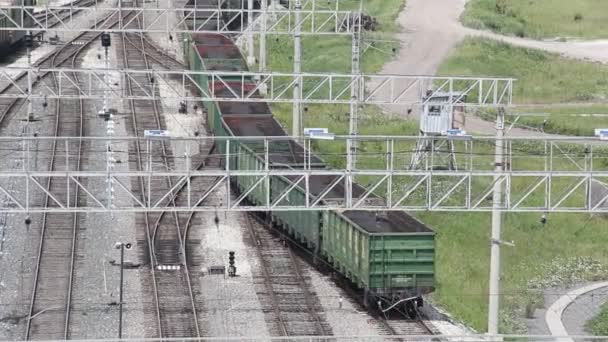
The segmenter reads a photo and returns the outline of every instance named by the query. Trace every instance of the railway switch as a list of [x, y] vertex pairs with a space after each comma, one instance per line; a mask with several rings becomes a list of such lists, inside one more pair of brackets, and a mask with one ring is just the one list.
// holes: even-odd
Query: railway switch
[[102, 47], [107, 48], [111, 46], [111, 37], [109, 33], [104, 32], [101, 36], [101, 41]]
[[229, 251], [229, 260], [228, 275], [232, 277], [236, 276], [235, 257], [235, 252], [233, 251]]

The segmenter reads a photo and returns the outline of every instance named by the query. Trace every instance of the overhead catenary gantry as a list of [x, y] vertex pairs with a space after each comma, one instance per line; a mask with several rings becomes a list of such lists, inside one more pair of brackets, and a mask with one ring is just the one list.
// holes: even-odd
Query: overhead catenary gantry
[[[73, 7], [46, 5], [44, 7], [30, 6], [3, 6], [0, 10], [0, 20], [5, 20], [6, 24], [0, 27], [0, 31], [19, 30], [36, 32], [41, 31], [52, 33], [79, 30], [118, 33], [213, 33], [240, 34], [244, 33], [278, 35], [293, 35], [298, 28], [301, 35], [352, 35], [356, 29], [350, 19], [352, 11], [339, 10], [297, 9], [289, 8], [239, 9], [203, 8], [186, 7], [182, 8], [130, 7], [113, 7], [109, 6]], [[89, 27], [64, 18], [71, 18], [76, 15], [91, 18], [107, 18], [108, 23], [118, 18], [123, 17], [125, 13], [134, 13], [130, 19], [121, 20], [118, 24], [110, 28], [104, 27], [105, 22]], [[267, 21], [266, 25], [249, 27], [247, 20], [249, 12], [255, 17], [262, 15], [273, 19]], [[15, 18], [10, 14], [19, 9], [22, 17]], [[142, 21], [142, 26], [131, 25], [136, 18]], [[44, 15], [39, 14], [40, 9], [44, 9]]]
[[[181, 165], [168, 170], [152, 154], [160, 139], [140, 139], [145, 148], [141, 156], [147, 165], [143, 171], [115, 171], [104, 167], [78, 170], [72, 161], [79, 141], [98, 141], [97, 147], [108, 137], [65, 138], [1, 137], [0, 142], [5, 156], [23, 161], [21, 170], [0, 169], [0, 191], [6, 199], [1, 205], [0, 212], [150, 212], [173, 211], [180, 212], [230, 210], [238, 211], [281, 210], [339, 210], [476, 211], [604, 213], [608, 211], [608, 146], [597, 138], [555, 139], [503, 138], [505, 168], [499, 172], [493, 167], [495, 137], [473, 137], [469, 140], [456, 140], [456, 152], [462, 157], [458, 170], [435, 170], [432, 154], [424, 169], [412, 170], [407, 167], [419, 137], [358, 137], [337, 137], [333, 140], [312, 140], [305, 138], [301, 149], [280, 148], [288, 145], [289, 137], [262, 137], [168, 138], [171, 144], [185, 151], [195, 151], [207, 139], [213, 139], [220, 152], [207, 158], [218, 158], [223, 162], [219, 168], [207, 168], [193, 152], [175, 158], [173, 165]], [[347, 154], [347, 139], [357, 139], [359, 167], [349, 170], [341, 168], [323, 168], [318, 158], [326, 155], [311, 153], [311, 146], [322, 144], [331, 151], [331, 156], [344, 166]], [[175, 181], [172, 189], [144, 193], [144, 200], [130, 190], [129, 184], [143, 179], [145, 184], [164, 177], [173, 177]], [[222, 188], [231, 193], [231, 182], [236, 176], [248, 179], [249, 188], [241, 189], [241, 195], [234, 199], [229, 195], [219, 202], [201, 204], [215, 189]], [[66, 158], [66, 169], [49, 171], [42, 168], [48, 142], [55, 140], [62, 147], [57, 158]], [[109, 178], [114, 179], [114, 193], [124, 200], [110, 203], [106, 195], [88, 187]], [[64, 179], [65, 188], [51, 192], [42, 185], [48, 177]], [[79, 188], [87, 199], [73, 207], [67, 197], [73, 188]], [[212, 185], [207, 190], [189, 187], [193, 177], [207, 177]], [[503, 186], [503, 200], [498, 208], [492, 204], [492, 193], [497, 183]], [[189, 201], [173, 206], [167, 205], [177, 191], [184, 192]], [[47, 207], [35, 200], [41, 194], [47, 194], [55, 205]], [[261, 200], [257, 205], [245, 205], [244, 198], [253, 193]], [[116, 160], [128, 160], [131, 152], [114, 150]], [[302, 194], [302, 202], [288, 201], [290, 193], [298, 191]], [[85, 151], [93, 158], [103, 158], [105, 150]], [[115, 145], [139, 139], [115, 137], [111, 140]], [[277, 183], [279, 178], [288, 179], [292, 182]], [[291, 184], [277, 190], [278, 184]], [[446, 150], [433, 153], [451, 153]], [[350, 176], [354, 182], [346, 182]]]
[[[107, 69], [3, 67], [0, 71], [0, 84], [11, 85], [15, 88], [10, 94], [2, 93], [0, 97], [21, 98], [29, 98], [28, 91], [13, 79], [16, 74], [27, 73], [38, 80], [37, 90], [31, 95], [32, 98], [91, 99], [103, 100], [105, 90], [112, 96], [124, 99], [144, 100], [157, 99], [156, 88], [163, 87], [163, 98], [191, 101], [263, 102], [276, 103], [291, 103], [298, 101], [305, 103], [330, 104], [350, 104], [354, 101], [361, 104], [386, 104], [401, 105], [424, 104], [423, 94], [432, 86], [433, 92], [460, 92], [459, 96], [450, 96], [445, 99], [445, 104], [458, 103], [463, 106], [474, 107], [507, 107], [512, 105], [513, 78], [415, 76], [379, 74], [288, 73], [280, 72], [220, 72], [214, 71], [170, 70], [110, 69], [111, 78], [122, 80], [117, 83], [109, 83], [104, 80]], [[153, 88], [136, 80], [144, 75], [155, 80]], [[293, 95], [293, 89], [300, 81], [303, 85], [302, 96], [296, 99]], [[123, 88], [126, 80], [130, 80], [134, 95], [126, 95]], [[44, 75], [55, 75], [58, 81], [58, 87], [50, 82]], [[200, 86], [196, 80], [202, 77], [206, 77], [208, 86]], [[260, 94], [260, 88], [265, 88], [266, 94], [263, 98]], [[359, 95], [353, 98], [351, 92], [355, 88]], [[73, 75], [77, 75], [79, 82], [73, 82]], [[70, 92], [64, 90], [69, 86]], [[251, 88], [253, 82], [256, 86]]]

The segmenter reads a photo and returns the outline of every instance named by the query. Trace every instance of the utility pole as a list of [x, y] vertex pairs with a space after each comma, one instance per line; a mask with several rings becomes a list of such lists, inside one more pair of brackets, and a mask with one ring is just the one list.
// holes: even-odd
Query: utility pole
[[[360, 65], [360, 59], [361, 51], [360, 53], [362, 8], [360, 8], [359, 12], [353, 19], [353, 25], [352, 46], [352, 74], [356, 76], [361, 74]], [[351, 97], [349, 123], [349, 135], [354, 136], [358, 135], [358, 118], [359, 96], [359, 82], [354, 82], [351, 86]], [[347, 142], [347, 164], [349, 171], [356, 166], [356, 154], [357, 144], [356, 140], [349, 139]]]
[[254, 50], [254, 46], [253, 23], [253, 0], [247, 0], [247, 23], [248, 35], [247, 39], [248, 45], [248, 53], [247, 62], [250, 67], [255, 63]]
[[499, 108], [496, 121], [495, 169], [494, 179], [493, 196], [492, 226], [491, 235], [491, 258], [489, 288], [488, 332], [489, 335], [498, 335], [499, 317], [500, 291], [500, 254], [502, 215], [500, 210], [502, 206], [503, 188], [499, 173], [504, 172], [504, 164], [503, 159], [504, 149], [503, 145], [504, 131], [504, 108]]
[[117, 242], [115, 245], [115, 249], [120, 249], [120, 277], [119, 300], [119, 307], [118, 338], [122, 340], [122, 327], [123, 305], [123, 288], [124, 258], [124, 249], [130, 250], [132, 246], [130, 243]]
[[[32, 98], [32, 81], [31, 72], [28, 71], [27, 75], [28, 89], [28, 100], [27, 115], [26, 126], [30, 122], [32, 122], [34, 118]], [[31, 57], [31, 50], [33, 46], [33, 37], [31, 31], [28, 30], [26, 33], [25, 40], [27, 58], [27, 62], [28, 68], [32, 68]]]
[[260, 39], [259, 46], [259, 72], [266, 72], [266, 42], [267, 16], [267, 6], [268, 8], [267, 0], [262, 0], [261, 3], [262, 16], [261, 29]]
[[302, 10], [301, 0], [295, 0], [295, 16], [296, 24], [294, 30], [294, 64], [293, 68], [297, 78], [296, 83], [294, 86], [293, 95], [294, 100], [293, 107], [293, 122], [292, 135], [297, 139], [301, 138], [302, 131], [301, 124], [302, 126], [301, 107], [302, 85], [302, 79], [300, 75], [301, 71], [301, 8]]
[[[101, 42], [104, 49], [104, 65], [105, 69], [104, 76], [104, 88], [103, 107], [100, 116], [106, 121], [106, 132], [109, 138], [113, 137], [114, 131], [114, 125], [113, 114], [108, 105], [108, 100], [109, 96], [108, 87], [110, 82], [109, 77], [109, 48], [111, 45], [111, 37], [109, 33], [105, 32], [101, 34]], [[106, 145], [107, 163], [106, 167], [107, 171], [107, 176], [106, 180], [107, 184], [108, 206], [110, 209], [113, 205], [114, 193], [113, 179], [111, 175], [115, 165], [115, 161], [113, 155], [113, 149], [111, 139], [108, 139]], [[113, 218], [113, 213], [111, 213], [111, 218]]]
[[[352, 189], [353, 178], [350, 172], [356, 168], [357, 141], [352, 139], [358, 133], [358, 129], [359, 83], [354, 81], [351, 85], [351, 96], [349, 122], [349, 135], [352, 137], [347, 140], [347, 169], [348, 173], [346, 179], [347, 185], [347, 189]], [[359, 13], [352, 17], [353, 30], [352, 41], [352, 62], [351, 67], [353, 75], [360, 75], [360, 57], [361, 21], [362, 6], [360, 6]], [[347, 191], [347, 204], [352, 206], [352, 193]]]

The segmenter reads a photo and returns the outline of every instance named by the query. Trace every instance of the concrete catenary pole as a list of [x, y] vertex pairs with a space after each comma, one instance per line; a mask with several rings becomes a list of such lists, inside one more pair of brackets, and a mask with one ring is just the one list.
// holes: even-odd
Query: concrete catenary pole
[[301, 10], [302, 6], [300, 0], [295, 0], [295, 19], [296, 23], [294, 29], [294, 57], [293, 59], [294, 63], [293, 67], [295, 76], [297, 78], [294, 86], [293, 95], [294, 102], [293, 105], [293, 112], [292, 135], [297, 138], [301, 136], [302, 132], [301, 123], [302, 123], [301, 112], [302, 79], [298, 74], [301, 73]]
[[247, 62], [249, 66], [252, 66], [255, 62], [254, 42], [253, 27], [253, 0], [247, 0], [247, 23], [248, 37], [247, 35], [248, 49], [247, 47], [248, 53]]
[[[362, 9], [360, 8], [359, 13], [353, 16], [353, 26], [352, 47], [352, 61], [351, 70], [353, 75], [360, 75], [360, 60], [361, 22], [361, 14]], [[358, 135], [358, 118], [359, 96], [359, 82], [354, 82], [351, 87], [351, 97], [349, 121], [349, 135], [354, 136]], [[347, 165], [350, 171], [354, 168], [356, 163], [356, 157], [357, 141], [348, 139], [347, 142]]]
[[499, 317], [500, 289], [500, 254], [502, 215], [500, 208], [502, 207], [503, 187], [499, 174], [504, 170], [503, 158], [504, 150], [503, 144], [504, 130], [504, 109], [500, 108], [497, 115], [496, 124], [495, 166], [493, 197], [492, 225], [491, 234], [491, 251], [489, 289], [488, 333], [490, 335], [498, 335]]
[[267, 9], [268, 5], [267, 0], [261, 0], [262, 19], [261, 26], [261, 31], [259, 45], [259, 72], [266, 72], [266, 63], [267, 65], [266, 58], [266, 39], [267, 19], [268, 21], [267, 13]]
[[[362, 8], [360, 8], [359, 13], [352, 16], [353, 33], [352, 40], [352, 61], [351, 70], [353, 75], [360, 75], [360, 50], [361, 28], [361, 18]], [[349, 135], [352, 137], [356, 136], [358, 132], [358, 117], [359, 95], [359, 85], [357, 81], [351, 85], [351, 97], [349, 121]], [[356, 168], [357, 141], [352, 139], [347, 139], [347, 171], [351, 171]], [[352, 185], [353, 181], [352, 176], [349, 172], [346, 178], [347, 185], [347, 189], [352, 189]], [[347, 190], [346, 199], [348, 205], [352, 205], [352, 193]]]

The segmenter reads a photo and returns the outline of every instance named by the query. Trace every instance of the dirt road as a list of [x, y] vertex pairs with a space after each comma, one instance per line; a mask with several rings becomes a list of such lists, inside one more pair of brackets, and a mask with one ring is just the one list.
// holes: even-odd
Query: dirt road
[[[459, 18], [465, 6], [466, 0], [407, 0], [405, 9], [398, 17], [397, 21], [404, 30], [396, 35], [402, 44], [398, 58], [384, 65], [381, 73], [393, 74], [426, 75], [434, 75], [442, 61], [447, 57], [454, 46], [467, 36], [479, 36], [504, 41], [519, 46], [540, 49], [561, 54], [567, 57], [588, 60], [598, 62], [608, 63], [608, 40], [604, 40], [581, 42], [557, 42], [541, 41], [502, 36], [494, 33], [466, 28], [460, 23]], [[486, 121], [474, 116], [467, 116], [465, 128], [469, 133], [495, 135], [494, 123]], [[513, 136], [519, 136], [540, 135], [540, 132], [517, 128], [513, 128], [507, 134]], [[398, 108], [389, 106], [384, 109], [402, 116], [407, 116], [407, 108]], [[607, 187], [594, 182], [593, 186], [595, 194], [601, 194]], [[414, 108], [410, 115], [414, 118], [418, 117], [419, 111]], [[593, 200], [599, 201], [602, 197]], [[608, 201], [603, 204], [608, 206]]]
[[[519, 46], [540, 49], [561, 54], [568, 57], [608, 63], [608, 40], [604, 40], [581, 42], [557, 42], [541, 41], [504, 36], [490, 32], [471, 29], [465, 27], [460, 23], [459, 18], [465, 6], [466, 0], [407, 0], [405, 9], [398, 17], [397, 21], [403, 28], [402, 32], [398, 33], [397, 38], [403, 43], [398, 58], [384, 65], [381, 73], [393, 74], [428, 75], [435, 74], [442, 61], [447, 57], [454, 46], [467, 36], [479, 36], [504, 41]], [[475, 117], [468, 117], [466, 124], [467, 131], [482, 134], [494, 134], [494, 124]], [[399, 108], [387, 106], [385, 109], [396, 114], [405, 116], [408, 108]], [[522, 136], [532, 134], [527, 130], [513, 128], [509, 134]], [[414, 108], [411, 115], [417, 117], [419, 112]]]

